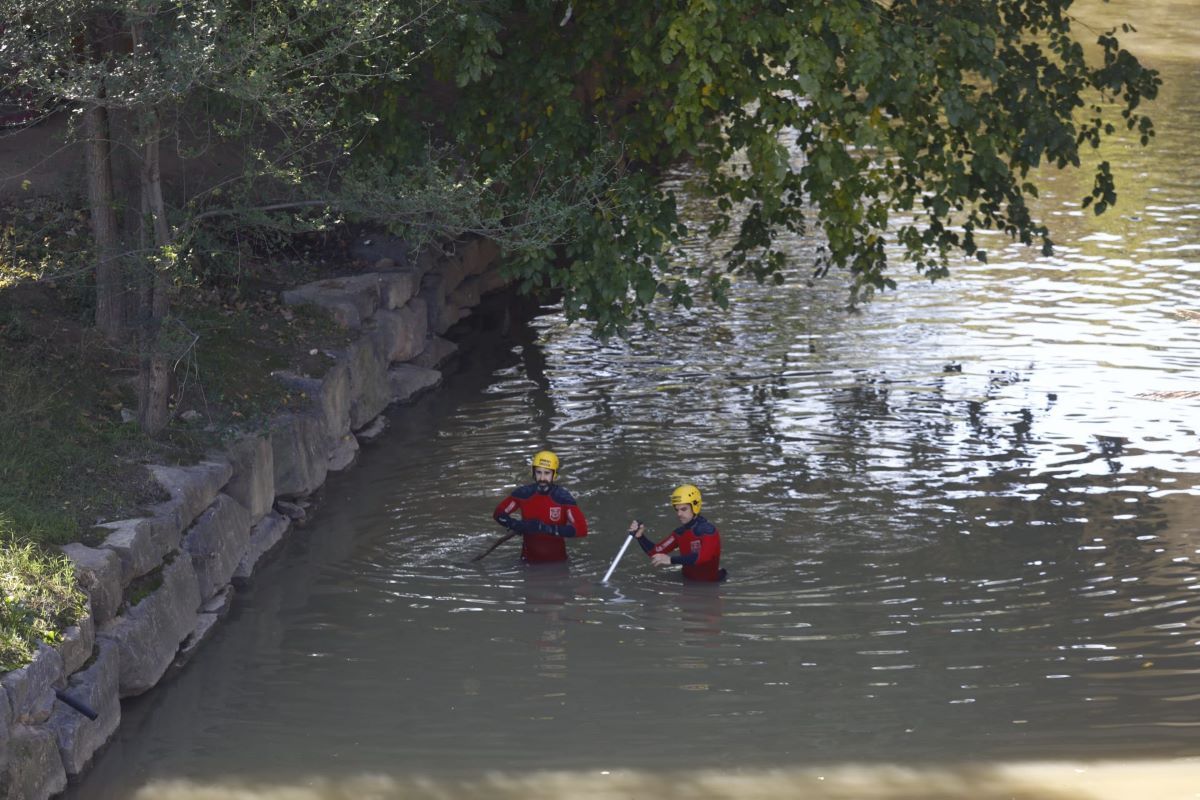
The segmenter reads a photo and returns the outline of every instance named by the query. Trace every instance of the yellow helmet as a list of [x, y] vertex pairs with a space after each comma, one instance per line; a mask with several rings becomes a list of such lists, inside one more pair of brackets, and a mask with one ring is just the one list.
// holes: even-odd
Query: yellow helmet
[[686, 484], [678, 487], [673, 491], [670, 498], [670, 502], [673, 507], [680, 505], [687, 504], [691, 506], [694, 514], [699, 514], [701, 509], [702, 501], [701, 494], [697, 486]]
[[556, 454], [548, 450], [544, 450], [536, 453], [531, 460], [531, 469], [542, 468], [551, 470], [555, 479], [559, 470], [560, 462]]

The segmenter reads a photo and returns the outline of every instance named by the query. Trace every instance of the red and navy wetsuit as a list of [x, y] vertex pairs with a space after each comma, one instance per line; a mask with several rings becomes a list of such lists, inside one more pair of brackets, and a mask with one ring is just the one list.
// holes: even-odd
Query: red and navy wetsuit
[[[567, 560], [564, 538], [581, 538], [587, 535], [587, 521], [571, 494], [560, 486], [552, 484], [542, 491], [536, 483], [519, 487], [500, 503], [493, 512], [494, 518], [503, 525], [523, 535], [522, 559], [535, 563]], [[519, 509], [522, 519], [512, 519], [511, 514]]]
[[670, 556], [671, 563], [683, 565], [682, 573], [684, 577], [692, 580], [716, 582], [725, 579], [725, 572], [719, 565], [721, 545], [719, 532], [716, 527], [702, 516], [696, 516], [688, 523], [676, 529], [667, 537], [656, 545], [651, 543], [645, 535], [636, 539], [648, 555], [665, 554], [678, 548], [681, 554]]

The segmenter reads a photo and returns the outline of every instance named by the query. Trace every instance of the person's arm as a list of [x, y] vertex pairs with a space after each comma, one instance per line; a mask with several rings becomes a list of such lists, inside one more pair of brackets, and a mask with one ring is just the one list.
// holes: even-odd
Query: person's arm
[[647, 555], [653, 555], [655, 546], [646, 535], [645, 525], [639, 520], [635, 519], [630, 524], [627, 534], [635, 539], [635, 540]]
[[657, 555], [669, 553], [678, 547], [678, 539], [673, 531], [671, 534], [647, 551], [652, 555]]
[[517, 530], [516, 526], [521, 520], [514, 519], [511, 515], [514, 511], [519, 511], [521, 507], [520, 500], [512, 494], [510, 494], [496, 506], [493, 512], [493, 518], [501, 525], [512, 530]]
[[683, 565], [687, 566], [697, 564], [700, 555], [700, 551], [694, 551], [685, 555], [683, 554], [670, 556], [670, 563], [674, 565]]
[[[677, 548], [679, 543], [676, 534], [673, 532], [664, 539], [646, 551], [650, 557], [653, 565], [658, 566], [663, 566], [673, 561], [673, 558], [665, 554]], [[643, 545], [643, 549], [646, 549], [646, 545]]]
[[655, 566], [660, 566], [670, 563], [670, 557], [664, 554], [677, 547], [678, 543], [674, 531], [665, 539], [657, 544], [652, 543], [645, 534], [645, 527], [639, 520], [634, 520], [627, 531], [628, 535], [634, 537], [638, 544], [649, 557]]
[[567, 525], [560, 526], [565, 530], [569, 529], [572, 532], [563, 532], [560, 535], [578, 538], [586, 537], [588, 533], [588, 524], [585, 516], [580, 508], [576, 505], [569, 505], [565, 507], [567, 519]]

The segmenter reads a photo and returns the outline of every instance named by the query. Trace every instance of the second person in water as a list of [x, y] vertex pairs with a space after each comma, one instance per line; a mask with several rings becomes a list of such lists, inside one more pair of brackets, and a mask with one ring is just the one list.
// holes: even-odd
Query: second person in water
[[[636, 520], [631, 523], [628, 532], [650, 557], [653, 564], [657, 566], [672, 564], [681, 565], [684, 578], [699, 581], [714, 582], [724, 580], [727, 572], [719, 566], [721, 546], [719, 530], [701, 515], [702, 498], [699, 489], [695, 485], [685, 484], [675, 489], [669, 500], [681, 525], [656, 545], [645, 536], [645, 526]], [[678, 548], [679, 555], [666, 555]]]

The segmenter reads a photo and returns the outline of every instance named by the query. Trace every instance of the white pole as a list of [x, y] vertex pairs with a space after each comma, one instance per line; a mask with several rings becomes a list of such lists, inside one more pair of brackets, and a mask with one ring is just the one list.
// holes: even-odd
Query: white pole
[[626, 535], [626, 539], [622, 547], [603, 578], [601, 582], [606, 584], [633, 538], [632, 536]]

